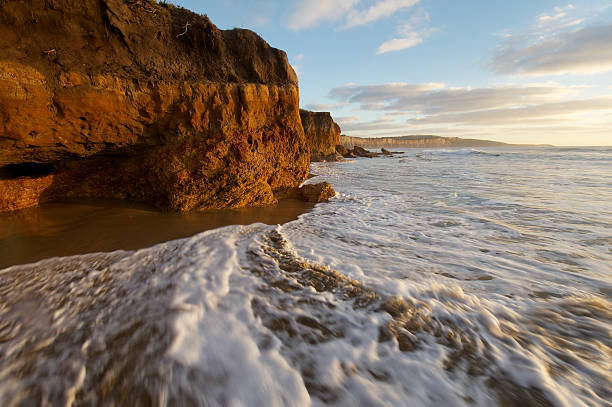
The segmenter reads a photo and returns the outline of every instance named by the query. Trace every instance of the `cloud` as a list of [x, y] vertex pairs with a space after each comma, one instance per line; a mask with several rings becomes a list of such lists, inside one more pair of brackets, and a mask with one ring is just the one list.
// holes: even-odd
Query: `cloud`
[[360, 116], [338, 116], [340, 117], [335, 117], [334, 120], [335, 121], [341, 125], [347, 125], [347, 124], [355, 122], [359, 120]]
[[368, 132], [370, 133], [374, 131], [378, 132], [382, 130], [391, 131], [395, 133], [405, 131], [407, 127], [405, 123], [391, 122], [387, 121], [375, 120], [368, 122], [358, 122], [340, 123], [343, 134], [347, 132]]
[[317, 103], [306, 104], [305, 108], [312, 111], [329, 111], [340, 108], [346, 104], [344, 103], [335, 104]]
[[288, 18], [287, 25], [289, 28], [296, 31], [313, 27], [325, 21], [336, 21], [345, 20], [341, 28], [349, 28], [364, 25], [390, 16], [403, 9], [409, 8], [420, 2], [420, 0], [379, 0], [369, 7], [363, 8], [358, 8], [359, 4], [364, 0], [297, 0]]
[[512, 45], [500, 48], [492, 63], [493, 69], [499, 73], [506, 74], [532, 75], [571, 74], [588, 74], [612, 71], [612, 48], [609, 43], [612, 36], [612, 24], [584, 28], [567, 33], [537, 41], [525, 47], [516, 47]]
[[572, 116], [599, 111], [612, 111], [612, 96], [607, 96], [587, 99], [566, 101], [529, 106], [508, 108], [501, 108], [452, 114], [444, 114], [432, 116], [422, 119], [413, 119], [409, 121], [415, 124], [432, 124], [473, 125], [491, 125], [514, 124], [525, 125], [527, 121], [531, 124], [558, 124], [563, 121], [572, 122]]
[[382, 0], [373, 5], [365, 10], [360, 10], [352, 9], [347, 13], [345, 27], [352, 27], [366, 24], [392, 15], [399, 10], [412, 7], [416, 4], [420, 2], [420, 0]]
[[301, 0], [296, 6], [294, 10], [289, 17], [288, 23], [288, 27], [293, 30], [299, 30], [313, 27], [324, 21], [336, 21], [340, 19], [362, 0]]
[[572, 136], [578, 139], [582, 137], [581, 130], [588, 131], [590, 144], [602, 144], [609, 136], [609, 129], [612, 125], [612, 94], [587, 97], [580, 97], [583, 92], [593, 92], [588, 86], [566, 86], [555, 83], [547, 82], [523, 85], [506, 84], [489, 87], [452, 87], [439, 83], [410, 84], [406, 83], [391, 83], [375, 85], [362, 85], [350, 84], [332, 89], [328, 96], [349, 108], [353, 107], [362, 117], [374, 117], [374, 120], [359, 120], [358, 116], [340, 123], [344, 134], [368, 137], [394, 136], [410, 134], [437, 134], [449, 136], [492, 138], [492, 134], [510, 135], [524, 143], [555, 143], [555, 135], [566, 144], [571, 144]]
[[420, 29], [419, 27], [425, 22], [429, 22], [430, 20], [429, 14], [422, 8], [411, 16], [410, 22], [399, 26], [396, 29], [399, 36], [381, 44], [377, 50], [377, 54], [381, 54], [410, 48], [423, 42], [426, 37], [430, 35], [433, 31], [432, 29]]
[[409, 84], [405, 83], [386, 83], [388, 84], [356, 86], [350, 85], [332, 89], [327, 95], [332, 99], [349, 104], [357, 104], [361, 110], [378, 110], [388, 112], [415, 112], [422, 115], [428, 115], [452, 112], [483, 110], [504, 107], [515, 107], [559, 100], [562, 96], [575, 93], [575, 89], [551, 83], [537, 84], [521, 86], [508, 85], [480, 88], [449, 88], [440, 83]]
[[571, 74], [591, 74], [612, 71], [612, 48], [609, 43], [612, 36], [612, 24], [608, 24], [584, 26], [585, 18], [579, 18], [573, 15], [574, 7], [570, 5], [563, 8], [555, 8], [555, 14], [543, 14], [539, 16], [535, 25], [526, 29], [524, 34], [508, 36], [504, 42], [498, 46], [490, 64], [493, 70], [499, 73], [509, 75], [528, 75], [533, 76]]
[[377, 51], [377, 54], [381, 54], [394, 51], [398, 51], [410, 48], [423, 42], [423, 37], [417, 32], [411, 32], [406, 36], [401, 38], [397, 38], [387, 41], [380, 45]]
[[558, 22], [558, 21], [562, 20], [567, 16], [567, 12], [572, 10], [575, 8], [571, 3], [565, 7], [554, 7], [554, 14], [551, 15], [544, 13], [539, 16], [537, 21], [540, 26], [544, 26], [549, 24]]
[[349, 103], [364, 103], [383, 102], [387, 103], [400, 98], [412, 98], [427, 92], [444, 89], [445, 85], [441, 83], [410, 84], [401, 82], [395, 83], [395, 82], [376, 85], [364, 85], [348, 84], [341, 87], [333, 88], [328, 95], [330, 98]]

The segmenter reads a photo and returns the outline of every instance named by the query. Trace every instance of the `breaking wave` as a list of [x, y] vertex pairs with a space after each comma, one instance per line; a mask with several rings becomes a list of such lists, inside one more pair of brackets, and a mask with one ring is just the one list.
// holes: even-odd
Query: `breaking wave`
[[4, 406], [47, 401], [54, 405], [86, 404], [305, 405], [399, 405], [407, 400], [420, 405], [502, 404], [523, 402], [533, 405], [585, 405], [610, 399], [612, 303], [601, 298], [569, 297], [526, 303], [520, 309], [465, 293], [460, 287], [449, 284], [416, 284], [402, 297], [372, 289], [329, 268], [300, 258], [283, 234], [283, 227], [256, 226], [230, 227], [135, 252], [118, 252], [47, 260], [31, 265], [13, 267], [2, 271], [1, 351], [2, 359], [0, 398]]
[[[584, 184], [578, 178], [563, 197], [556, 188], [557, 179], [528, 167], [537, 162], [504, 153], [499, 160], [509, 160], [504, 177], [473, 153], [459, 156], [452, 165], [442, 160], [424, 168], [414, 160], [358, 160], [352, 165], [324, 163], [314, 165], [313, 171], [336, 185], [339, 196], [295, 221], [277, 227], [258, 224], [222, 228], [145, 249], [49, 259], [0, 271], [0, 404], [8, 406], [39, 404], [63, 405], [350, 406], [448, 406], [609, 406], [612, 399], [612, 284], [610, 277], [610, 213], [604, 209], [612, 191], [605, 189], [605, 178]], [[568, 199], [568, 203], [548, 200], [549, 194]], [[541, 178], [523, 178], [532, 173]]]

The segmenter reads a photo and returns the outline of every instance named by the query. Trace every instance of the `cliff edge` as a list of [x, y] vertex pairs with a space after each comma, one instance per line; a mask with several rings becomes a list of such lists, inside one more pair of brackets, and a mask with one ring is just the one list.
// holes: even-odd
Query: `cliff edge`
[[310, 150], [311, 161], [321, 161], [331, 156], [335, 157], [336, 151], [336, 145], [340, 144], [340, 136], [341, 130], [338, 124], [334, 122], [329, 112], [316, 112], [300, 109], [300, 114], [303, 127]]
[[0, 0], [0, 145], [0, 210], [13, 210], [53, 200], [75, 197], [116, 198], [147, 202], [163, 209], [182, 210], [247, 206], [274, 203], [276, 191], [299, 185], [308, 175], [309, 149], [300, 121], [297, 78], [284, 52], [273, 48], [252, 31], [239, 29], [221, 31], [208, 18], [183, 9], [146, 0]]

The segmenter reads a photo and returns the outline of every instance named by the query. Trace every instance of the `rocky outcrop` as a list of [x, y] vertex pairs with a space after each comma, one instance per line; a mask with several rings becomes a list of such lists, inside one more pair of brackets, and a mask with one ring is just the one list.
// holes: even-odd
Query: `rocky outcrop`
[[336, 145], [336, 153], [344, 158], [354, 158], [358, 157], [367, 158], [375, 158], [381, 156], [385, 156], [390, 157], [396, 154], [401, 154], [404, 152], [392, 152], [383, 148], [382, 148], [380, 153], [367, 150], [360, 146], [355, 145], [352, 149], [348, 149], [342, 145]]
[[374, 158], [379, 156], [379, 153], [369, 151], [360, 146], [354, 146], [352, 150], [351, 149], [352, 154], [358, 157]]
[[336, 154], [341, 156], [344, 158], [354, 158], [356, 157], [352, 150], [349, 150], [342, 145], [341, 144], [337, 144], [335, 148], [336, 150]]
[[163, 209], [182, 210], [262, 205], [276, 202], [275, 193], [300, 184], [308, 175], [309, 149], [301, 124], [297, 78], [284, 52], [273, 48], [253, 32], [239, 29], [224, 31], [217, 29], [207, 18], [179, 8], [146, 0], [2, 0], [0, 4], [0, 139], [0, 210], [12, 210], [48, 201], [72, 197], [117, 198], [147, 202]]
[[341, 131], [339, 126], [334, 122], [329, 112], [316, 112], [300, 109], [300, 115], [305, 134], [310, 147], [311, 161], [336, 161], [336, 153], [335, 146], [340, 143], [340, 135]]
[[343, 145], [339, 144], [335, 146], [335, 149], [336, 153], [343, 156], [348, 154], [349, 152]]

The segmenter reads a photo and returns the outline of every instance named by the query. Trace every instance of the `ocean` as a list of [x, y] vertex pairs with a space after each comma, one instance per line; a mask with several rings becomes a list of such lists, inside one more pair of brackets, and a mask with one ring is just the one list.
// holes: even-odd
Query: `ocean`
[[50, 259], [0, 270], [0, 404], [4, 406], [38, 404], [69, 405], [344, 406], [612, 406], [612, 148], [526, 148], [414, 149], [389, 157], [311, 164], [312, 182], [330, 181], [338, 195], [286, 224], [271, 226], [259, 223], [223, 227], [140, 250], [90, 254]]

